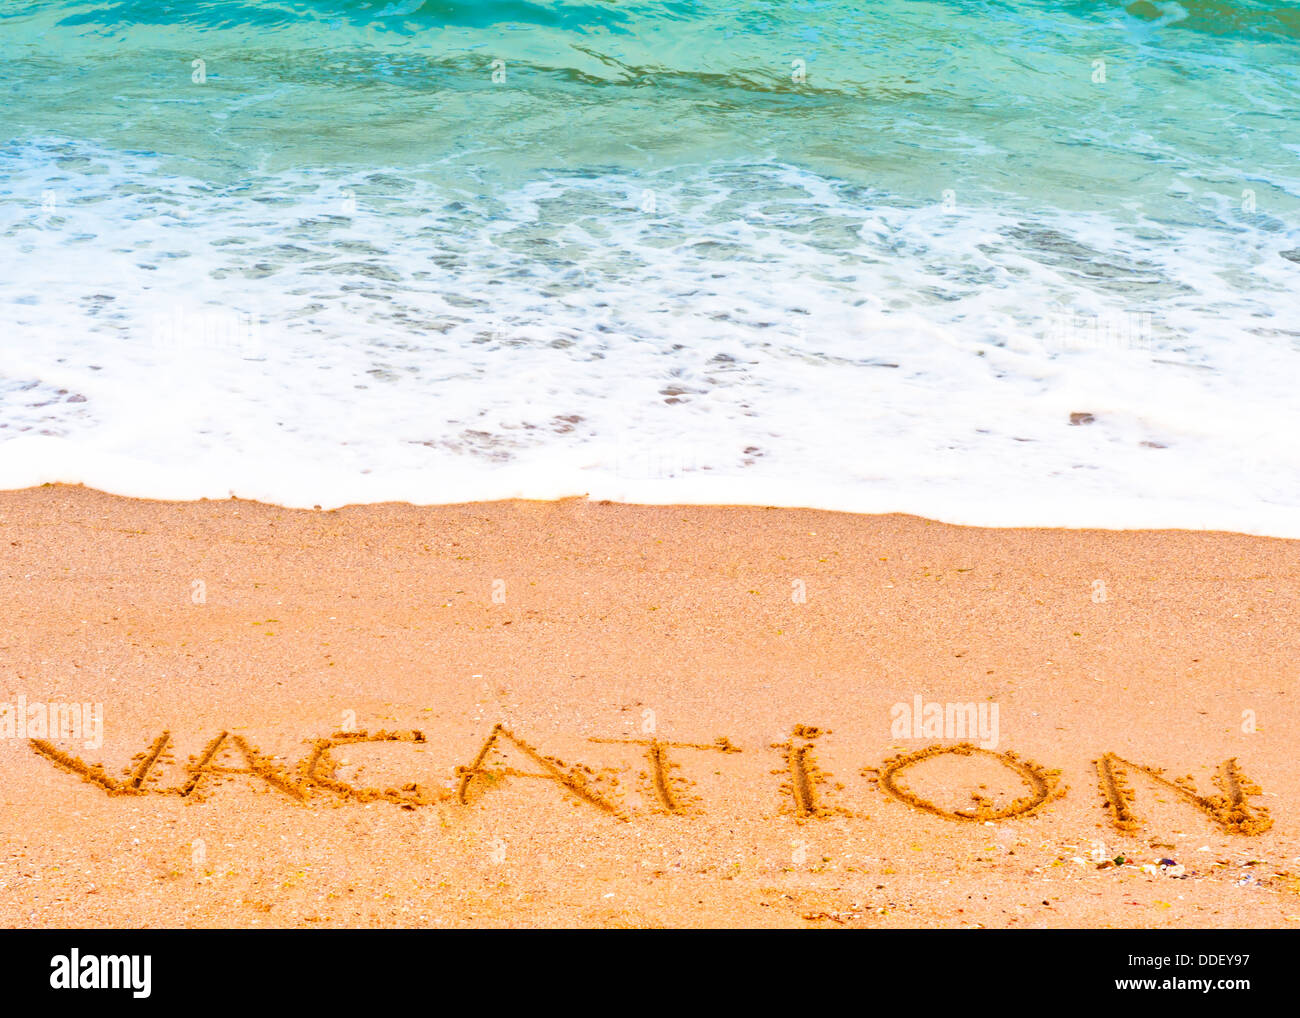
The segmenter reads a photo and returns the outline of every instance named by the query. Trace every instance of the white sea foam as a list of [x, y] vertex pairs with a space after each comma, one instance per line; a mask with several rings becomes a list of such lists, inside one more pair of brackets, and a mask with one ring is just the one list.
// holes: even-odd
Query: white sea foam
[[306, 171], [267, 176], [225, 189], [164, 173], [152, 158], [47, 141], [1, 154], [0, 246], [11, 262], [0, 283], [0, 487], [75, 481], [122, 494], [175, 499], [237, 496], [296, 506], [401, 500], [422, 503], [575, 495], [654, 503], [737, 503], [908, 512], [969, 524], [1213, 528], [1300, 538], [1300, 465], [1294, 455], [1300, 372], [1299, 265], [1280, 254], [1300, 246], [1297, 234], [1224, 211], [1213, 223], [983, 205], [916, 205], [780, 165], [693, 166], [651, 175], [550, 176], [489, 199], [447, 191], [410, 171], [339, 177]]

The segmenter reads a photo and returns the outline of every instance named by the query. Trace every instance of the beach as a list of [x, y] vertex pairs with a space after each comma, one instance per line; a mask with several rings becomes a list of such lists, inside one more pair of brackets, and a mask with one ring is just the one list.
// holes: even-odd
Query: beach
[[815, 9], [651, 1], [468, 5], [457, 0], [286, 0], [273, 6], [13, 0], [0, 16], [0, 61], [20, 84], [0, 114], [0, 245], [9, 270], [0, 280], [0, 488], [72, 482], [137, 498], [241, 498], [298, 508], [588, 497], [635, 504], [780, 505], [872, 514], [900, 512], [963, 525], [1218, 530], [1297, 539], [1295, 292], [1300, 264], [1297, 20], [1273, 2], [1047, 4], [923, 0], [831, 1]]
[[[957, 999], [1015, 964], [1022, 998], [1285, 987], [1289, 954], [1268, 931], [1300, 927], [1300, 497], [1300, 172], [1300, 13], [1271, 1], [828, 0], [812, 5], [637, 1], [279, 0], [275, 3], [7, 0], [0, 13], [0, 466], [0, 916], [7, 987], [121, 993], [186, 1006], [196, 995], [373, 1005], [374, 981], [425, 967], [428, 936], [224, 936], [224, 929], [1113, 929], [1102, 936], [873, 937], [872, 960], [891, 982]], [[596, 936], [583, 939], [592, 972], [659, 967], [648, 953]], [[462, 938], [439, 938], [438, 958], [464, 983], [500, 959]], [[575, 957], [568, 941], [527, 955], [556, 971]], [[698, 983], [731, 970], [700, 954]]]
[[1216, 532], [973, 528], [905, 516], [719, 506], [640, 506], [578, 499], [294, 510], [235, 499], [163, 503], [56, 485], [0, 493], [3, 822], [0, 826], [0, 923], [7, 926], [315, 926], [1286, 927], [1300, 921], [1300, 768], [1293, 754], [1300, 542]]

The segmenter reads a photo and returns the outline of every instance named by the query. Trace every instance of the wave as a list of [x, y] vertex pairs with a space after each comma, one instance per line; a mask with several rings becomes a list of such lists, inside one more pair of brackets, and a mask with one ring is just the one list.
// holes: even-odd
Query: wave
[[0, 485], [79, 480], [110, 491], [171, 497], [236, 494], [299, 505], [580, 494], [651, 501], [755, 501], [877, 511], [900, 509], [964, 522], [1219, 526], [1277, 534], [1295, 525], [1294, 380], [1300, 373], [1294, 296], [1300, 267], [1300, 136], [1293, 113], [1299, 78], [1278, 4], [1064, 3], [1035, 0], [720, 3], [347, 0], [170, 3], [8, 1], [0, 22], [0, 259]]
[[[703, 163], [642, 175], [586, 170], [474, 195], [404, 170], [266, 172], [225, 187], [166, 173], [158, 159], [54, 140], [0, 152], [0, 239], [22, 254], [0, 288], [7, 328], [0, 384], [0, 486], [76, 480], [119, 493], [172, 497], [240, 495], [294, 506], [391, 499], [424, 502], [582, 494], [639, 501], [749, 501], [877, 511], [900, 509], [962, 522], [1215, 525], [1277, 534], [1300, 488], [1291, 447], [1300, 341], [1290, 317], [1297, 266], [1286, 254], [1300, 239], [1283, 231], [1118, 221], [1112, 215], [924, 205], [781, 164]], [[52, 176], [78, 200], [42, 210]]]
[[1250, 39], [1273, 40], [1277, 39], [1300, 40], [1300, 6], [1263, 0], [1144, 0], [1136, 0], [1125, 7], [1127, 13], [1138, 19], [1179, 30]]
[[[262, 3], [241, 3], [228, 0], [192, 0], [184, 5], [162, 0], [70, 0], [50, 6], [47, 0], [13, 0], [9, 16], [18, 17], [51, 6], [58, 12], [58, 25], [68, 28], [86, 26], [123, 30], [137, 25], [272, 30], [305, 23], [321, 24], [332, 28], [377, 26], [393, 32], [416, 32], [439, 27], [486, 29], [509, 25], [544, 27], [589, 35], [630, 33], [663, 24], [711, 25], [724, 18], [738, 35], [769, 34], [809, 25], [808, 11], [766, 1], [741, 7], [698, 0], [677, 3], [663, 0], [623, 3], [572, 0], [545, 3], [528, 0], [274, 0]], [[927, 13], [936, 29], [950, 16], [963, 15], [990, 20], [1033, 14], [1088, 19], [1109, 18], [1119, 11], [1146, 23], [1221, 36], [1266, 39], [1300, 39], [1300, 6], [1275, 0], [1131, 0], [1110, 6], [1090, 2], [1046, 3], [1042, 0], [917, 0], [905, 3], [876, 3], [885, 15]], [[852, 25], [861, 6], [845, 2], [821, 5], [812, 23]]]
[[[528, 0], [323, 0], [316, 2], [237, 3], [226, 0], [193, 0], [184, 4], [152, 0], [112, 0], [92, 3], [72, 1], [59, 5], [65, 9], [58, 22], [62, 27], [95, 26], [126, 28], [142, 25], [220, 28], [244, 27], [265, 30], [306, 22], [340, 25], [381, 25], [397, 30], [404, 25], [491, 28], [506, 24], [531, 25], [581, 32], [626, 31], [634, 16], [623, 7], [610, 3], [590, 2], [533, 3]], [[647, 17], [689, 17], [691, 7], [681, 4], [653, 4], [644, 10]]]

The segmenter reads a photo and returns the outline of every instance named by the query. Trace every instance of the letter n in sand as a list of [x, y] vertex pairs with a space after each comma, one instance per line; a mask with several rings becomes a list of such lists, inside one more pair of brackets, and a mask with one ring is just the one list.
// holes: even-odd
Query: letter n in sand
[[1131, 808], [1132, 789], [1127, 779], [1127, 768], [1140, 772], [1161, 786], [1176, 793], [1197, 808], [1227, 833], [1257, 835], [1269, 829], [1273, 822], [1266, 807], [1250, 805], [1249, 796], [1260, 794], [1261, 788], [1240, 771], [1235, 757], [1222, 763], [1213, 780], [1220, 793], [1209, 797], [1198, 794], [1191, 776], [1171, 780], [1163, 776], [1162, 769], [1138, 765], [1107, 751], [1096, 763], [1101, 792], [1115, 828], [1126, 833], [1136, 832], [1140, 823]]

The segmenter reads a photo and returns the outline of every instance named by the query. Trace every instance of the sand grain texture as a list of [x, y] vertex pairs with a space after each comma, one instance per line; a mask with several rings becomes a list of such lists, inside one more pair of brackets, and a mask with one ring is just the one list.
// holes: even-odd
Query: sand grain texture
[[[17, 926], [579, 925], [584, 926], [1288, 926], [1300, 922], [1300, 767], [1295, 760], [1300, 543], [1216, 533], [974, 529], [906, 517], [745, 508], [513, 502], [430, 508], [384, 505], [311, 513], [242, 502], [156, 503], [55, 486], [0, 494], [0, 700], [103, 703], [103, 747], [57, 738], [0, 740], [0, 923]], [[925, 700], [998, 704], [1000, 754], [936, 752], [891, 772], [887, 761], [962, 741], [892, 736], [890, 706]]]

